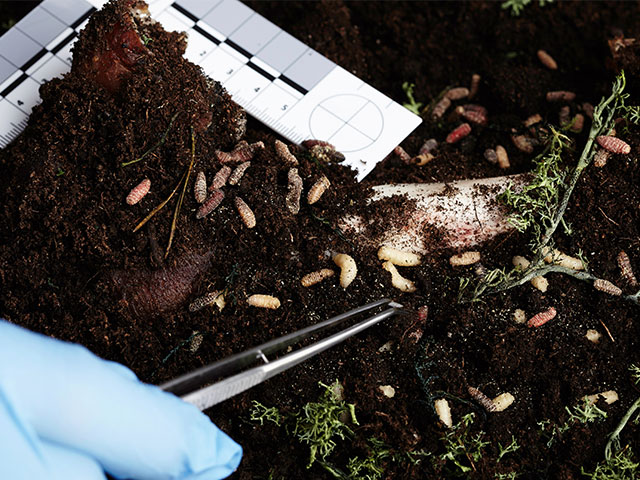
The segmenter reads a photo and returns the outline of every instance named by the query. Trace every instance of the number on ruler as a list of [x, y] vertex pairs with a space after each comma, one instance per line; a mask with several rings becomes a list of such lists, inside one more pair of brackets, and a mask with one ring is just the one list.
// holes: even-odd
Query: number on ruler
[[254, 93], [255, 91], [256, 93], [260, 91], [260, 87], [255, 87], [254, 89]]
[[281, 107], [282, 112], [283, 111], [287, 110], [288, 106], [289, 105], [285, 104]]
[[233, 67], [232, 69], [231, 67], [226, 73], [227, 75], [231, 75], [234, 71]]

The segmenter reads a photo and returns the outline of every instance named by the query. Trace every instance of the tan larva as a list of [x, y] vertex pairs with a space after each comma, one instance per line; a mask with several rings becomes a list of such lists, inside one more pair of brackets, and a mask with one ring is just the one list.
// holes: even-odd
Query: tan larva
[[513, 395], [509, 392], [505, 392], [495, 397], [492, 401], [495, 406], [495, 412], [499, 412], [503, 411], [514, 403], [515, 399]]
[[596, 139], [597, 143], [604, 149], [612, 153], [619, 154], [629, 154], [631, 150], [630, 145], [618, 138], [613, 136], [607, 135], [603, 135], [601, 136], [597, 136]]
[[464, 87], [458, 87], [450, 89], [446, 92], [445, 97], [453, 101], [459, 100], [468, 97], [470, 93], [468, 88]]
[[330, 269], [325, 268], [308, 274], [302, 277], [301, 281], [302, 287], [309, 287], [319, 283], [328, 278], [334, 276], [334, 271]]
[[518, 324], [522, 324], [526, 323], [527, 319], [526, 318], [526, 313], [524, 310], [520, 309], [516, 309], [513, 313], [513, 318], [514, 322]]
[[584, 270], [583, 262], [579, 259], [565, 254], [556, 249], [552, 250], [547, 247], [543, 248], [543, 254], [545, 255], [544, 260], [547, 263], [551, 263], [556, 264], [562, 267], [578, 271]]
[[205, 217], [218, 207], [224, 198], [224, 192], [221, 190], [214, 190], [210, 195], [208, 199], [201, 205], [196, 214], [196, 219], [200, 219]]
[[325, 145], [321, 144], [316, 144], [309, 149], [310, 155], [315, 159], [322, 163], [327, 164], [334, 162], [340, 162], [345, 160], [344, 155], [336, 150], [335, 147], [329, 144]]
[[602, 336], [597, 330], [593, 329], [588, 329], [585, 335], [586, 339], [595, 344], [599, 343], [602, 337]]
[[191, 303], [188, 308], [190, 312], [196, 312], [206, 307], [214, 305], [218, 305], [219, 309], [219, 301], [220, 297], [223, 297], [223, 293], [219, 291], [215, 291], [207, 294], [203, 296], [198, 298]]
[[619, 296], [622, 294], [622, 290], [611, 282], [607, 280], [603, 279], [597, 279], [592, 283], [595, 289], [614, 296]]
[[251, 165], [251, 161], [246, 161], [236, 167], [230, 175], [228, 179], [228, 183], [233, 186], [237, 185], [243, 176], [245, 172]]
[[638, 284], [638, 282], [632, 268], [630, 260], [626, 252], [621, 250], [617, 257], [617, 262], [620, 269], [623, 277], [626, 281], [631, 287], [636, 287]]
[[524, 126], [527, 127], [527, 128], [539, 123], [543, 120], [541, 115], [537, 113], [530, 116], [526, 119], [523, 122]]
[[510, 161], [506, 150], [502, 145], [497, 145], [495, 151], [496, 155], [496, 159], [498, 166], [502, 169], [506, 169], [510, 168]]
[[307, 195], [307, 200], [308, 204], [313, 204], [320, 200], [322, 196], [329, 187], [330, 186], [330, 182], [327, 177], [323, 175], [321, 178], [316, 181], [310, 189]]
[[273, 309], [278, 309], [281, 304], [280, 300], [276, 297], [270, 295], [260, 294], [254, 294], [247, 298], [247, 303], [252, 306], [260, 308]]
[[573, 101], [576, 97], [576, 93], [569, 91], [551, 91], [546, 93], [546, 100], [549, 102], [555, 102], [564, 101], [569, 102]]
[[435, 410], [437, 415], [440, 420], [447, 428], [451, 428], [453, 425], [451, 412], [450, 407], [446, 399], [443, 398], [435, 400], [434, 405]]
[[355, 260], [350, 256], [346, 254], [336, 254], [333, 258], [334, 263], [341, 269], [340, 279], [340, 283], [343, 288], [347, 288], [353, 281], [357, 275], [357, 266]]
[[239, 142], [231, 152], [224, 152], [217, 149], [215, 153], [218, 160], [222, 163], [239, 163], [251, 160], [258, 150], [264, 149], [264, 143], [260, 141], [249, 145], [247, 142]]
[[242, 198], [238, 196], [234, 199], [235, 205], [239, 215], [246, 227], [250, 229], [256, 227], [256, 221], [254, 213], [251, 209]]
[[279, 140], [275, 140], [274, 145], [275, 151], [278, 157], [286, 163], [290, 165], [298, 165], [298, 161], [296, 157], [291, 153], [287, 145], [283, 143], [283, 142]]
[[299, 213], [300, 207], [300, 199], [302, 191], [303, 183], [297, 168], [291, 168], [288, 173], [288, 192], [285, 198], [285, 204], [290, 212], [295, 215]]
[[479, 89], [481, 78], [482, 77], [478, 74], [473, 74], [471, 80], [471, 81], [468, 98], [472, 99], [474, 97], [477, 95]]
[[[548, 282], [546, 278], [542, 276], [537, 276], [530, 280], [531, 285], [542, 292], [546, 292], [548, 288]], [[529, 267], [530, 263], [525, 257], [519, 256], [515, 256], [512, 258], [512, 262], [515, 267], [520, 268], [522, 272]]]
[[403, 163], [407, 164], [411, 163], [412, 158], [404, 149], [404, 148], [398, 145], [394, 148], [393, 152]]
[[496, 150], [489, 148], [485, 150], [483, 155], [485, 159], [486, 160], [490, 163], [495, 165], [498, 161]]
[[539, 313], [530, 318], [528, 322], [528, 327], [532, 328], [536, 328], [541, 326], [556, 317], [557, 312], [554, 307], [550, 307], [548, 310]]
[[546, 67], [551, 70], [557, 70], [558, 66], [556, 62], [546, 51], [542, 50], [538, 50], [537, 52], [537, 56], [541, 63]]
[[481, 256], [480, 252], [476, 251], [468, 251], [463, 253], [455, 255], [450, 257], [449, 261], [452, 266], [463, 266], [470, 265], [476, 263], [480, 260]]
[[209, 187], [209, 192], [214, 190], [219, 189], [225, 185], [230, 175], [232, 170], [229, 166], [223, 166], [216, 174], [213, 179], [211, 184]]
[[533, 139], [525, 135], [511, 135], [511, 139], [515, 147], [519, 150], [525, 153], [532, 153], [534, 149]]
[[605, 403], [610, 404], [614, 403], [620, 399], [616, 391], [612, 390], [605, 391], [595, 394], [586, 396], [587, 401], [590, 405], [596, 403], [600, 399], [604, 399]]
[[606, 166], [608, 159], [611, 153], [604, 149], [598, 149], [594, 157], [593, 164], [596, 167], [601, 168], [605, 166]]
[[432, 118], [438, 119], [442, 117], [446, 111], [451, 105], [451, 101], [448, 97], [444, 96], [434, 107], [432, 111]]
[[434, 159], [435, 158], [433, 154], [429, 153], [422, 153], [424, 154], [420, 154], [415, 157], [411, 159], [411, 163], [412, 163], [418, 166], [422, 166], [428, 163]]
[[398, 271], [394, 264], [389, 261], [387, 261], [382, 264], [383, 269], [389, 272], [391, 275], [392, 286], [404, 292], [409, 293], [415, 292], [417, 288], [413, 282], [403, 277]]
[[197, 203], [203, 203], [206, 199], [207, 192], [206, 177], [203, 171], [199, 171], [196, 180], [194, 184], [194, 196]]
[[400, 266], [416, 266], [421, 264], [421, 257], [416, 254], [391, 247], [382, 245], [379, 249], [377, 253], [379, 259], [382, 260], [389, 261], [394, 264]]
[[467, 389], [469, 394], [469, 395], [487, 411], [490, 412], [496, 412], [496, 406], [493, 401], [493, 400], [486, 396], [486, 395], [476, 388], [469, 385]]
[[150, 190], [151, 183], [150, 179], [146, 178], [136, 186], [130, 191], [126, 198], [126, 203], [129, 205], [134, 205], [140, 201]]

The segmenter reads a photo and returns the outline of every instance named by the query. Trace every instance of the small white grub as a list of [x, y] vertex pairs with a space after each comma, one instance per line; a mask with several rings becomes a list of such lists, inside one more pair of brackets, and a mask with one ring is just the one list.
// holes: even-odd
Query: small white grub
[[278, 309], [281, 304], [279, 299], [273, 296], [262, 294], [254, 294], [247, 298], [247, 303], [252, 306], [260, 308], [274, 309]]
[[391, 273], [392, 278], [391, 279], [393, 287], [407, 293], [411, 293], [416, 291], [416, 287], [414, 282], [403, 277], [397, 270], [394, 264], [390, 261], [387, 261], [382, 264], [383, 269]]
[[343, 288], [347, 288], [357, 276], [357, 266], [355, 260], [349, 255], [340, 253], [333, 256], [333, 260], [336, 265], [341, 269], [340, 279], [340, 283]]
[[498, 412], [504, 411], [507, 408], [512, 405], [515, 400], [514, 396], [510, 393], [506, 392], [499, 395], [492, 400], [495, 406], [495, 411]]
[[389, 398], [393, 398], [395, 395], [395, 390], [392, 386], [388, 385], [383, 385], [378, 387], [378, 388], [382, 393], [385, 396]]
[[320, 179], [318, 179], [310, 189], [307, 195], [307, 200], [308, 204], [313, 204], [317, 202], [321, 198], [324, 193], [330, 186], [330, 182], [327, 177], [323, 175]]
[[344, 389], [343, 385], [337, 381], [336, 381], [330, 385], [330, 390], [335, 401], [340, 402], [344, 401], [345, 398]]
[[379, 259], [382, 260], [389, 261], [395, 265], [402, 266], [413, 266], [420, 265], [421, 261], [421, 257], [419, 255], [383, 245], [379, 249], [377, 254]]
[[510, 163], [508, 155], [505, 148], [501, 145], [497, 145], [495, 151], [496, 155], [496, 159], [498, 166], [502, 169], [506, 169], [510, 168]]
[[[534, 287], [542, 292], [546, 292], [548, 288], [548, 282], [546, 278], [542, 276], [537, 276], [530, 280], [530, 282]], [[524, 257], [516, 255], [512, 258], [512, 262], [514, 266], [522, 271], [526, 270], [529, 266], [530, 262]]]
[[597, 402], [600, 396], [603, 400], [604, 398], [605, 403], [610, 404], [614, 403], [620, 399], [616, 391], [610, 390], [591, 395], [589, 395], [586, 397], [589, 404], [593, 404]]
[[450, 257], [449, 261], [452, 266], [464, 266], [473, 264], [478, 262], [481, 258], [480, 252], [476, 251], [468, 251], [463, 253], [455, 255]]
[[334, 275], [334, 271], [330, 269], [325, 268], [308, 274], [302, 277], [301, 281], [302, 287], [309, 287], [321, 282], [321, 281]]
[[521, 309], [515, 309], [513, 313], [513, 318], [514, 322], [518, 324], [522, 324], [526, 323], [527, 320], [525, 311]]
[[389, 341], [384, 344], [378, 349], [378, 352], [383, 353], [387, 352], [392, 351], [393, 343], [393, 341]]
[[591, 342], [595, 344], [599, 343], [602, 337], [602, 336], [597, 330], [593, 329], [588, 329], [585, 336]]
[[440, 420], [447, 428], [451, 428], [453, 425], [450, 407], [446, 399], [443, 398], [435, 400], [434, 405], [435, 410]]
[[553, 263], [566, 268], [578, 271], [583, 270], [584, 266], [581, 260], [579, 259], [565, 254], [556, 249], [550, 250], [548, 246], [543, 249], [543, 254], [545, 255], [544, 260], [547, 263]]

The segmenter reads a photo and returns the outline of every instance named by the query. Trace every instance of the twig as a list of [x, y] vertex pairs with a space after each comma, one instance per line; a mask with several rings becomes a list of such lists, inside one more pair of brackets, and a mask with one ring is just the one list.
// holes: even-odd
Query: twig
[[616, 342], [615, 341], [613, 337], [605, 323], [601, 320], [599, 320], [602, 325], [606, 331], [612, 342]]
[[148, 150], [140, 157], [131, 161], [121, 163], [121, 166], [124, 167], [138, 162], [145, 158], [148, 155], [163, 145], [170, 130], [175, 120], [179, 113], [180, 112], [176, 112], [171, 119], [168, 127], [165, 131], [160, 140], [152, 147]]
[[167, 198], [157, 206], [134, 228], [133, 232], [135, 232], [143, 226], [159, 211], [165, 206], [177, 191], [181, 184], [186, 172], [185, 173], [176, 186]]
[[622, 431], [625, 427], [629, 420], [637, 409], [640, 408], [640, 398], [638, 398], [631, 406], [618, 425], [614, 431], [609, 435], [609, 439], [605, 447], [605, 459], [610, 460], [612, 453], [612, 445], [616, 451], [620, 450], [620, 441], [619, 437]]

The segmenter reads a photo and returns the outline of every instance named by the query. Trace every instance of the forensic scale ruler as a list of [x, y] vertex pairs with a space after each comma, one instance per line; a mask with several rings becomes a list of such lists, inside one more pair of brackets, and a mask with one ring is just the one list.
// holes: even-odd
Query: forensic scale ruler
[[[205, 74], [220, 82], [237, 102], [250, 114], [293, 143], [298, 143], [310, 138], [329, 141], [347, 157], [344, 163], [358, 171], [358, 180], [364, 178], [385, 156], [420, 124], [421, 119], [380, 92], [298, 40], [237, 0], [150, 0], [150, 15], [168, 30], [188, 32], [188, 44], [185, 57], [202, 68]], [[0, 148], [6, 147], [25, 127], [33, 106], [40, 102], [38, 90], [41, 84], [71, 70], [71, 48], [91, 14], [104, 4], [106, 0], [45, 0], [0, 38]]]

